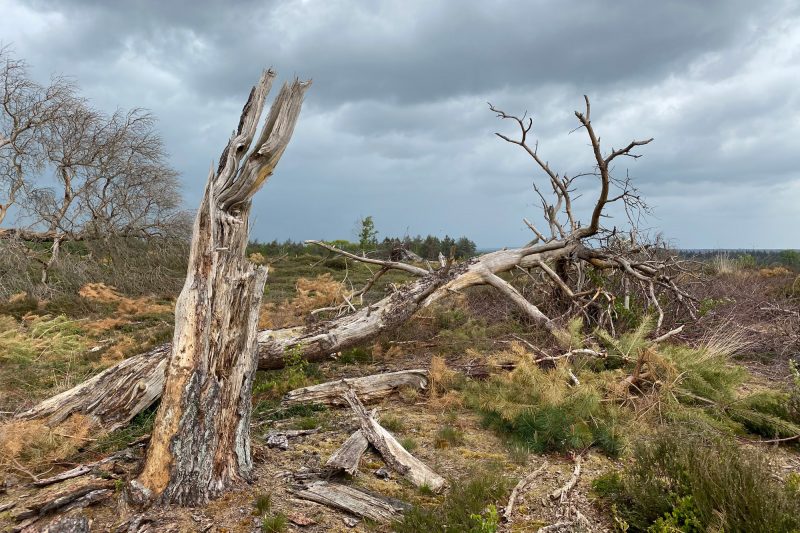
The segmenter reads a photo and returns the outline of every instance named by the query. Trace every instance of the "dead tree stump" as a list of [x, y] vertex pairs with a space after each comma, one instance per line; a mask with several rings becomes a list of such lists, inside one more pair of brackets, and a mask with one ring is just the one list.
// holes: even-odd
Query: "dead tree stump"
[[244, 106], [238, 128], [223, 152], [218, 169], [210, 171], [204, 195], [195, 220], [186, 282], [176, 304], [176, 322], [172, 350], [167, 364], [165, 386], [142, 473], [131, 485], [133, 500], [151, 500], [188, 505], [201, 504], [220, 494], [227, 486], [250, 477], [252, 468], [249, 432], [252, 382], [258, 362], [257, 333], [258, 312], [268, 271], [251, 263], [244, 257], [249, 236], [248, 219], [252, 198], [271, 174], [289, 141], [301, 108], [304, 93], [309, 84], [296, 81], [284, 85], [271, 108], [260, 136], [250, 151], [269, 89], [275, 74], [271, 70], [264, 73]]

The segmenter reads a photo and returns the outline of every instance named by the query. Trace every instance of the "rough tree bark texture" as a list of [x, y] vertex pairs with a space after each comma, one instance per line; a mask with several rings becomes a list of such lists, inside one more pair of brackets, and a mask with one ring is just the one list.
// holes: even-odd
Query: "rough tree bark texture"
[[298, 81], [284, 86], [273, 105], [255, 149], [248, 155], [274, 74], [267, 70], [253, 89], [243, 110], [238, 129], [223, 152], [217, 172], [211, 170], [194, 226], [187, 278], [176, 304], [176, 322], [172, 349], [167, 363], [165, 384], [143, 470], [133, 488], [148, 497], [158, 497], [161, 501], [182, 504], [200, 504], [219, 494], [230, 484], [249, 478], [252, 468], [249, 433], [252, 383], [258, 360], [257, 337], [258, 312], [267, 276], [266, 268], [253, 266], [244, 256], [249, 237], [248, 220], [252, 197], [271, 174], [290, 139], [307, 85]]

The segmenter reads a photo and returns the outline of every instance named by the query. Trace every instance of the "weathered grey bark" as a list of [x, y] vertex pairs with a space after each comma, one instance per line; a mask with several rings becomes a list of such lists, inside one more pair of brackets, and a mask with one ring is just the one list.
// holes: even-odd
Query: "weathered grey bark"
[[137, 499], [157, 498], [161, 501], [185, 505], [202, 504], [236, 482], [250, 478], [253, 465], [250, 450], [251, 389], [258, 359], [257, 338], [258, 313], [267, 276], [266, 268], [254, 266], [244, 257], [249, 236], [248, 221], [252, 198], [271, 174], [287, 145], [299, 114], [307, 84], [296, 81], [283, 87], [274, 103], [252, 152], [248, 152], [258, 130], [258, 123], [275, 73], [267, 70], [253, 89], [243, 110], [238, 129], [223, 152], [218, 169], [210, 171], [203, 199], [195, 220], [186, 282], [176, 304], [176, 321], [173, 345], [167, 364], [163, 396], [156, 418], [142, 472], [131, 488]]
[[386, 397], [401, 387], [409, 387], [417, 389], [426, 389], [428, 382], [428, 371], [424, 369], [413, 369], [339, 380], [301, 388], [290, 391], [282, 398], [282, 405], [288, 406], [306, 403], [315, 403], [329, 405], [348, 405], [342, 395], [351, 388], [363, 401], [370, 401]]
[[114, 480], [94, 478], [92, 479], [85, 479], [49, 490], [45, 489], [28, 500], [19, 503], [16, 509], [11, 511], [11, 516], [15, 521], [20, 521], [11, 531], [19, 531], [32, 526], [37, 522], [57, 512], [61, 513], [71, 509], [88, 506], [113, 495]]
[[361, 430], [356, 430], [345, 442], [326, 462], [326, 466], [334, 471], [343, 471], [350, 475], [355, 475], [359, 468], [361, 458], [368, 448], [369, 442]]
[[358, 516], [366, 518], [382, 523], [393, 521], [400, 517], [401, 513], [411, 506], [400, 501], [375, 495], [356, 488], [340, 484], [329, 483], [324, 481], [316, 481], [294, 491], [297, 497], [346, 511]]
[[426, 486], [434, 492], [439, 492], [445, 488], [446, 481], [418, 459], [409, 453], [393, 436], [375, 420], [374, 416], [368, 412], [352, 390], [348, 390], [344, 396], [358, 418], [361, 426], [361, 431], [369, 442], [380, 454], [390, 467], [405, 477], [413, 484], [418, 487]]

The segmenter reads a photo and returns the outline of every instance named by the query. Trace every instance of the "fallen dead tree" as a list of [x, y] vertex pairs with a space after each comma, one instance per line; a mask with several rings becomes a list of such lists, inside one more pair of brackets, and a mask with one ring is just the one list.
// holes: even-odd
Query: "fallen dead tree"
[[[620, 157], [640, 157], [633, 150], [653, 140], [633, 141], [622, 148], [603, 153], [591, 119], [591, 109], [587, 97], [584, 111], [575, 113], [581, 129], [586, 130], [596, 167], [588, 173], [569, 176], [556, 173], [538, 154], [538, 145], [530, 146], [528, 138], [533, 122], [529, 119], [516, 117], [491, 107], [501, 118], [512, 120], [519, 128], [519, 138], [498, 134], [501, 138], [522, 148], [543, 172], [553, 195], [550, 199], [535, 185], [534, 189], [541, 200], [548, 235], [526, 220], [535, 237], [527, 246], [500, 250], [460, 263], [445, 259], [437, 269], [421, 267], [407, 263], [355, 256], [321, 241], [307, 241], [354, 260], [365, 261], [381, 267], [367, 283], [369, 287], [388, 270], [399, 270], [417, 277], [379, 301], [356, 308], [349, 297], [348, 310], [338, 310], [337, 317], [311, 325], [258, 332], [259, 369], [271, 369], [283, 367], [285, 354], [291, 350], [310, 360], [322, 360], [339, 351], [368, 341], [403, 324], [420, 309], [472, 286], [489, 285], [512, 301], [534, 325], [543, 328], [557, 336], [562, 332], [558, 322], [543, 312], [500, 275], [511, 271], [524, 273], [562, 299], [569, 310], [562, 316], [583, 316], [590, 322], [614, 332], [614, 312], [617, 297], [600, 278], [613, 275], [623, 289], [625, 302], [634, 290], [657, 316], [656, 335], [664, 320], [665, 312], [659, 298], [667, 294], [694, 317], [694, 302], [690, 295], [676, 284], [673, 277], [683, 270], [676, 257], [661, 247], [638, 242], [635, 230], [628, 236], [602, 226], [601, 221], [610, 205], [618, 203], [629, 213], [646, 208], [628, 179], [620, 180], [611, 176], [612, 163]], [[86, 382], [45, 401], [18, 416], [25, 419], [41, 419], [51, 425], [65, 420], [75, 412], [90, 417], [102, 430], [109, 431], [121, 427], [159, 398], [163, 388], [165, 360], [171, 346], [165, 345], [115, 365]], [[576, 179], [593, 176], [599, 184], [599, 192], [586, 225], [576, 217], [572, 201]]]
[[372, 375], [356, 378], [347, 378], [293, 390], [287, 393], [282, 400], [282, 405], [289, 406], [304, 403], [313, 403], [329, 405], [346, 405], [343, 395], [349, 390], [353, 390], [364, 401], [371, 401], [385, 397], [402, 387], [407, 387], [424, 390], [428, 384], [428, 371], [424, 369], [413, 369]]

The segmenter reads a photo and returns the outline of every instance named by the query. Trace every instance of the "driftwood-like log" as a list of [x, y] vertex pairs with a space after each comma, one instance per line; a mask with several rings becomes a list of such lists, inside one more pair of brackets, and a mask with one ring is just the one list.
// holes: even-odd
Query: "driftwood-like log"
[[[568, 177], [554, 172], [528, 140], [533, 123], [491, 107], [501, 118], [513, 120], [521, 128], [518, 140], [498, 133], [501, 138], [523, 148], [547, 176], [555, 196], [555, 201], [546, 199], [535, 184], [552, 234], [548, 237], [525, 220], [537, 237], [530, 245], [491, 252], [458, 264], [447, 261], [435, 272], [400, 262], [359, 257], [318, 241], [319, 245], [354, 260], [370, 262], [383, 267], [377, 274], [393, 268], [418, 277], [381, 300], [334, 319], [306, 326], [259, 332], [259, 369], [282, 368], [288, 350], [296, 351], [309, 360], [323, 360], [336, 352], [365, 342], [406, 322], [414, 313], [449, 295], [477, 285], [490, 285], [508, 298], [534, 323], [554, 333], [559, 331], [550, 319], [498, 274], [513, 271], [539, 270], [571, 301], [575, 311], [588, 315], [587, 309], [592, 306], [614, 328], [610, 318], [612, 297], [602, 287], [587, 282], [587, 276], [579, 273], [576, 287], [569, 272], [585, 272], [585, 268], [615, 272], [649, 288], [644, 297], [658, 309], [655, 288], [672, 293], [693, 317], [693, 298], [677, 286], [668, 273], [681, 269], [674, 257], [661, 258], [647, 246], [634, 243], [623, 246], [614, 231], [602, 228], [601, 220], [608, 206], [619, 201], [632, 208], [642, 204], [627, 181], [620, 183], [611, 178], [611, 170], [616, 159], [622, 157], [639, 157], [634, 150], [652, 140], [635, 141], [604, 155], [591, 118], [589, 100], [585, 98], [586, 111], [575, 113], [581, 128], [587, 132], [596, 164], [599, 192], [588, 222], [581, 224], [572, 207], [571, 194], [575, 179], [583, 174]], [[165, 346], [115, 365], [87, 384], [78, 386], [44, 402], [19, 416], [26, 419], [41, 419], [50, 424], [66, 419], [71, 413], [80, 413], [93, 419], [100, 429], [108, 431], [123, 426], [134, 416], [157, 400], [162, 392], [165, 366], [163, 360], [172, 348]], [[247, 190], [247, 183], [260, 183], [260, 174], [256, 180], [244, 180], [219, 197], [223, 209], [231, 208], [231, 198]], [[222, 159], [236, 158], [242, 151], [232, 143]], [[601, 294], [608, 301], [602, 305], [597, 301]], [[621, 194], [613, 195], [615, 186]], [[548, 265], [562, 265], [555, 270]]]
[[359, 468], [361, 458], [368, 448], [369, 443], [362, 430], [356, 430], [345, 442], [326, 462], [326, 466], [334, 471], [343, 471], [350, 475], [355, 475]]
[[283, 406], [288, 406], [306, 403], [313, 403], [331, 405], [348, 405], [342, 396], [346, 391], [351, 389], [365, 402], [383, 398], [402, 387], [410, 387], [418, 389], [425, 389], [428, 384], [428, 371], [423, 369], [413, 369], [354, 378], [347, 378], [293, 390], [287, 393], [282, 400]]
[[298, 497], [334, 508], [346, 511], [355, 515], [382, 523], [390, 522], [400, 517], [403, 511], [409, 508], [409, 505], [398, 500], [376, 495], [360, 489], [340, 484], [329, 483], [324, 481], [317, 481], [293, 491]]
[[[506, 272], [516, 267], [531, 268], [537, 260], [552, 261], [576, 252], [576, 246], [558, 247], [549, 243], [542, 246], [500, 250], [428, 274], [404, 285], [387, 297], [352, 314], [313, 325], [261, 331], [258, 335], [259, 351], [259, 369], [274, 369], [284, 367], [287, 350], [298, 350], [306, 360], [315, 361], [330, 359], [331, 354], [371, 340], [381, 333], [395, 329], [407, 321], [417, 311], [443, 298], [472, 286], [485, 284], [485, 272], [497, 273]], [[110, 431], [127, 425], [132, 418], [158, 400], [163, 390], [166, 359], [172, 348], [168, 343], [143, 354], [133, 356], [109, 368], [87, 381], [42, 402], [17, 416], [23, 419], [40, 419], [49, 425], [59, 424], [74, 413], [90, 417], [101, 430]]]
[[575, 464], [572, 475], [564, 485], [555, 490], [550, 494], [550, 498], [554, 500], [559, 500], [563, 503], [567, 497], [570, 491], [574, 488], [578, 481], [581, 472], [582, 462], [582, 456], [578, 455], [575, 458]]
[[434, 492], [439, 492], [445, 488], [446, 481], [418, 459], [412, 455], [384, 428], [375, 419], [373, 415], [369, 413], [352, 390], [348, 390], [344, 396], [350, 406], [359, 419], [361, 430], [368, 441], [382, 456], [387, 465], [405, 477], [413, 484], [418, 487], [426, 486]]

